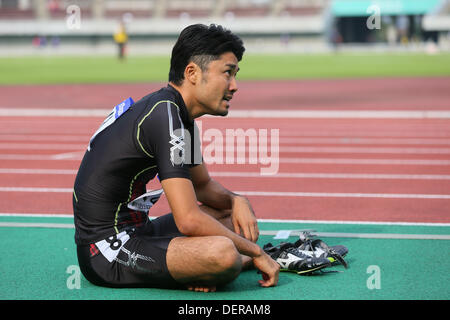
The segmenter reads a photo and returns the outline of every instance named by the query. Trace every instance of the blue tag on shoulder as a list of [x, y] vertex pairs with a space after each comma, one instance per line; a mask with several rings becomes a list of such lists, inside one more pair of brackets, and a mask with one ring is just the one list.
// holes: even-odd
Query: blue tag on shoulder
[[130, 96], [129, 98], [119, 104], [113, 108], [113, 109], [103, 122], [101, 125], [93, 135], [90, 140], [87, 150], [90, 151], [91, 149], [91, 144], [95, 137], [101, 132], [108, 127], [114, 123], [116, 119], [126, 112], [134, 102], [133, 100]]
[[130, 106], [134, 104], [134, 102], [132, 98], [130, 96], [129, 98], [117, 105], [114, 109], [114, 118], [116, 119], [122, 115], [122, 114], [128, 110]]

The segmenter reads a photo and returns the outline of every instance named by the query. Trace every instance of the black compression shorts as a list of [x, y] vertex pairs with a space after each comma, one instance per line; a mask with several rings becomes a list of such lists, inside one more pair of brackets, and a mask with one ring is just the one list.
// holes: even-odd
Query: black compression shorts
[[87, 245], [77, 245], [77, 252], [80, 269], [88, 281], [99, 286], [122, 288], [139, 287], [180, 288], [181, 284], [173, 279], [168, 270], [166, 262], [166, 256], [168, 245], [173, 238], [183, 236], [176, 227], [172, 214], [168, 214], [158, 218], [128, 234], [116, 235], [101, 241]]

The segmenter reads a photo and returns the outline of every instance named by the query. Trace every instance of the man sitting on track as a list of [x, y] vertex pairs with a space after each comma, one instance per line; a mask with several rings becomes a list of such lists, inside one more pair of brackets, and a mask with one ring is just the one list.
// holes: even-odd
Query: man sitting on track
[[[278, 283], [279, 265], [256, 244], [259, 234], [256, 218], [248, 200], [227, 190], [211, 177], [201, 159], [200, 145], [194, 119], [205, 114], [227, 116], [230, 101], [237, 89], [235, 78], [244, 49], [241, 39], [221, 26], [192, 25], [182, 31], [172, 51], [168, 86], [146, 96], [134, 104], [130, 98], [117, 106], [93, 136], [80, 166], [74, 188], [73, 203], [76, 229], [75, 238], [80, 269], [85, 277], [96, 285], [112, 287], [160, 287], [165, 288], [184, 287], [198, 291], [215, 291], [216, 287], [230, 282], [236, 278], [245, 267], [253, 266], [262, 272], [263, 279], [258, 282], [264, 287], [274, 286]], [[145, 196], [147, 183], [157, 175], [173, 212], [150, 221], [147, 216], [149, 207], [160, 197], [158, 192]]]

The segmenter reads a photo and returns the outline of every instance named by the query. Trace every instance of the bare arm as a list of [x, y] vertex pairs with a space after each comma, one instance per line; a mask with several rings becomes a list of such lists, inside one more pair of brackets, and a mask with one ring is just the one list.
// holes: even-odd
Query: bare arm
[[219, 235], [228, 237], [234, 242], [239, 252], [251, 257], [255, 257], [261, 254], [261, 248], [252, 242], [245, 239], [228, 229], [215, 219], [203, 211], [197, 204], [194, 189], [190, 180], [182, 178], [170, 178], [162, 181], [162, 185], [172, 211], [177, 226], [182, 233], [188, 236], [208, 236]]
[[202, 164], [191, 169], [191, 174], [193, 183], [197, 198], [199, 201], [208, 206], [216, 209], [227, 210], [231, 210], [231, 217], [235, 232], [239, 234], [241, 233], [247, 239], [256, 242], [259, 236], [259, 230], [256, 217], [249, 201], [244, 197], [234, 193], [225, 188], [218, 182], [210, 177], [208, 172], [205, 166]]
[[208, 172], [205, 166], [203, 164], [196, 166], [190, 170], [192, 178], [192, 182], [196, 193], [197, 199], [204, 204], [213, 208], [223, 210], [232, 209], [232, 200], [235, 194], [225, 188], [219, 183], [210, 177]]

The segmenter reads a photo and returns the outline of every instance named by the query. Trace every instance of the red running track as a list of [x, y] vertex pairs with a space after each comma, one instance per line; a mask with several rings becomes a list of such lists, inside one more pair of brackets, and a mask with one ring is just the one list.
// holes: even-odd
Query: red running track
[[[236, 109], [255, 109], [326, 110], [358, 110], [448, 110], [450, 106], [450, 77], [425, 77], [421, 78], [400, 78], [346, 79], [272, 81], [251, 82], [247, 81], [238, 81], [239, 89], [232, 102], [232, 107]], [[52, 85], [0, 86], [0, 95], [2, 99], [0, 108], [83, 108], [88, 109], [95, 108], [108, 109], [127, 98], [132, 97], [135, 101], [166, 84], [162, 83], [145, 83], [141, 84], [96, 84]]]
[[[208, 167], [216, 179], [232, 190], [248, 193], [258, 218], [312, 220], [419, 222], [450, 223], [450, 119], [315, 119], [201, 118], [203, 135], [211, 128], [225, 135], [227, 129], [279, 129], [279, 150], [278, 177], [260, 177], [260, 171], [268, 165], [249, 164], [248, 157], [244, 164], [215, 164], [208, 160]], [[103, 119], [99, 118], [31, 117], [1, 117], [0, 125], [0, 213], [35, 213], [72, 214], [71, 190], [76, 172], [88, 141]], [[272, 82], [239, 82], [239, 90], [232, 102], [232, 108], [238, 110], [450, 110], [450, 77], [438, 78], [413, 78], [276, 81]], [[0, 86], [1, 108], [70, 109], [108, 109], [130, 95], [136, 100], [163, 84], [109, 85]], [[170, 211], [164, 196], [151, 211], [150, 215], [159, 215]], [[212, 142], [204, 141], [203, 148]], [[152, 182], [149, 187], [158, 187]]]
[[[214, 128], [224, 133], [226, 129], [278, 128], [280, 139], [279, 169], [280, 177], [259, 177], [261, 164], [232, 164], [208, 164], [210, 171], [219, 174], [215, 177], [231, 190], [247, 192], [277, 192], [271, 195], [249, 195], [258, 218], [312, 220], [422, 222], [450, 223], [450, 157], [448, 139], [450, 132], [450, 120], [428, 119], [419, 120], [329, 119], [279, 119], [275, 122], [270, 119], [227, 119], [205, 118], [203, 122], [203, 131]], [[0, 119], [0, 213], [43, 213], [68, 214], [72, 212], [70, 190], [88, 139], [103, 119], [97, 118], [10, 117]], [[160, 215], [170, 210], [164, 197], [151, 211], [150, 215]], [[284, 147], [305, 148], [317, 148], [311, 152], [284, 152]], [[345, 152], [327, 153], [320, 148], [347, 148]], [[383, 175], [358, 178], [357, 174]], [[371, 149], [381, 148], [378, 153], [367, 152]], [[362, 147], [361, 153], [348, 152]], [[361, 144], [359, 139], [372, 139]], [[436, 153], [423, 153], [431, 148]], [[407, 150], [418, 153], [404, 153], [400, 150]], [[394, 153], [384, 153], [383, 149], [390, 150]], [[386, 144], [391, 139], [396, 142]]]

